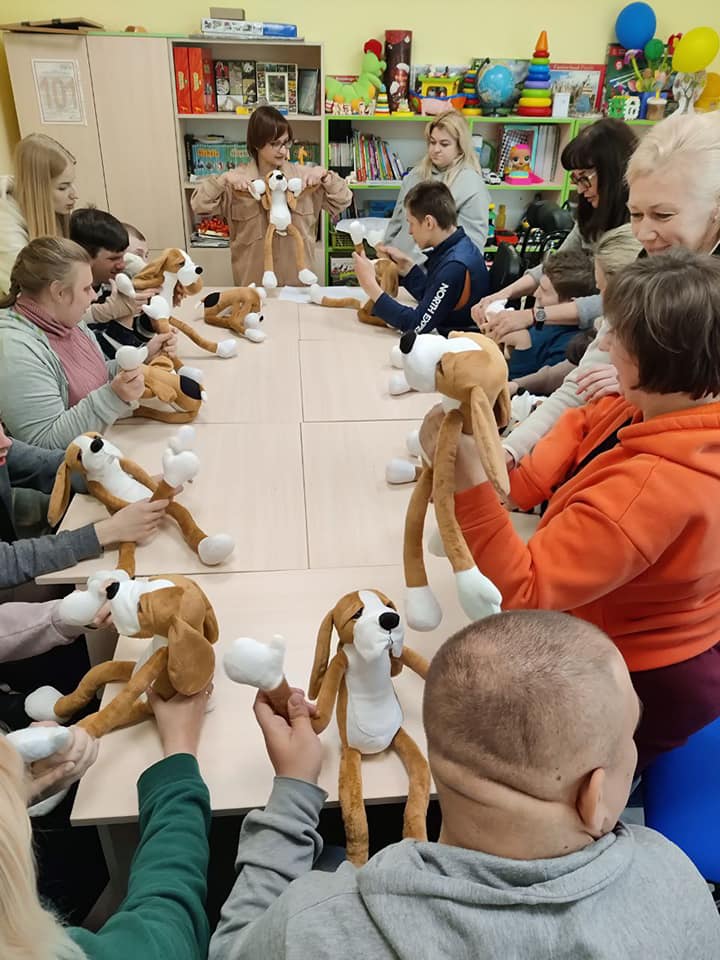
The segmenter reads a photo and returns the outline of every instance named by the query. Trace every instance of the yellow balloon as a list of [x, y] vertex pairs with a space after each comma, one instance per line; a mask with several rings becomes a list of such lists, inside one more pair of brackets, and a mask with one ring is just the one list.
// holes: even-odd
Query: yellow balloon
[[700, 96], [695, 104], [695, 109], [706, 112], [716, 110], [720, 108], [720, 74], [711, 71], [707, 76], [706, 84]]
[[673, 69], [678, 72], [689, 73], [705, 70], [714, 59], [720, 48], [720, 37], [715, 29], [708, 27], [698, 27], [687, 32], [676, 45], [672, 61]]

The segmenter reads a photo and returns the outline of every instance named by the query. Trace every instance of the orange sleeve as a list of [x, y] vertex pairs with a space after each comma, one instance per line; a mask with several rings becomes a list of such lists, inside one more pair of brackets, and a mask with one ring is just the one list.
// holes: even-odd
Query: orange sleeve
[[587, 432], [587, 404], [579, 407], [569, 409], [563, 414], [550, 432], [537, 443], [532, 452], [525, 456], [510, 474], [512, 499], [522, 510], [529, 510], [549, 499], [553, 491], [567, 476], [576, 461], [579, 448]]
[[488, 482], [456, 496], [456, 516], [479, 570], [493, 581], [501, 592], [505, 609], [537, 609], [572, 610], [599, 599], [636, 577], [652, 564], [634, 543], [621, 523], [624, 510], [603, 510], [604, 504], [638, 504], [639, 486], [626, 473], [580, 492], [561, 513], [539, 528], [526, 545], [515, 532], [509, 515], [501, 505], [492, 486]]

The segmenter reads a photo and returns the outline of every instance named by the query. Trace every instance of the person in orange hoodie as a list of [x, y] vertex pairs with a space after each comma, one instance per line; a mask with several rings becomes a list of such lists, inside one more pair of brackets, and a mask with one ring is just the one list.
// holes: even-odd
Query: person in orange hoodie
[[[511, 498], [526, 510], [548, 499], [548, 507], [537, 530], [526, 545], [515, 532], [509, 515], [483, 472], [472, 437], [463, 437], [456, 464], [456, 515], [478, 566], [502, 590], [504, 607], [567, 611], [597, 625], [611, 636], [626, 660], [645, 711], [636, 735], [640, 771], [653, 757], [684, 742], [690, 734], [720, 716], [720, 259], [681, 250], [636, 261], [611, 279], [605, 295], [606, 343], [623, 393], [566, 413], [541, 444], [511, 472]], [[440, 416], [433, 410], [422, 425], [421, 443], [427, 455], [433, 453]]]

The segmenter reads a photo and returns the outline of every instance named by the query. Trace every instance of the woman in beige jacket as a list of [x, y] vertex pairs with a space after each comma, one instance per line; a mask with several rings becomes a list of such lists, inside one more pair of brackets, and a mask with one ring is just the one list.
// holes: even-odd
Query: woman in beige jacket
[[[322, 167], [291, 164], [288, 159], [293, 136], [288, 119], [272, 107], [262, 106], [254, 111], [248, 123], [247, 148], [252, 158], [251, 162], [220, 175], [204, 178], [192, 195], [191, 202], [194, 213], [202, 215], [223, 215], [230, 227], [230, 248], [234, 282], [240, 286], [261, 282], [264, 270], [264, 252], [263, 243], [268, 223], [268, 214], [250, 194], [248, 187], [252, 180], [265, 177], [272, 170], [281, 169], [287, 177], [300, 177], [305, 188], [318, 187], [300, 194], [292, 219], [302, 234], [308, 265], [315, 261], [314, 251], [318, 216], [322, 209], [335, 216], [351, 205], [352, 192], [343, 179]], [[293, 241], [276, 235], [273, 242], [274, 265], [279, 285], [298, 285]]]

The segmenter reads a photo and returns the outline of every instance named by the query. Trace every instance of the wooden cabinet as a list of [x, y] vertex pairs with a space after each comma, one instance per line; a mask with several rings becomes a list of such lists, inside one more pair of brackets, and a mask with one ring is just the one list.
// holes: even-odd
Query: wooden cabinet
[[[62, 143], [77, 159], [77, 186], [83, 204], [91, 203], [106, 209], [108, 204], [96, 115], [86, 36], [5, 33], [4, 40], [20, 132], [23, 137], [31, 133], [44, 133]], [[44, 123], [41, 116], [40, 104], [33, 66], [33, 61], [70, 61], [76, 63], [85, 123]]]

